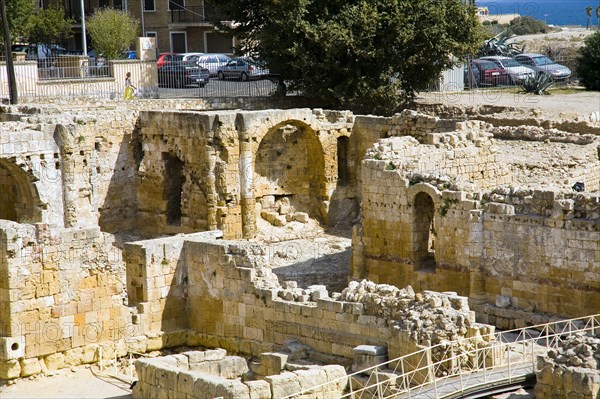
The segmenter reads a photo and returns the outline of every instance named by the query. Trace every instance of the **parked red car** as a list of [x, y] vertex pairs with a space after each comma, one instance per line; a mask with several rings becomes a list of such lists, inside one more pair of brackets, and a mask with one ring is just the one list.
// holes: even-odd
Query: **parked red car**
[[473, 68], [474, 71], [478, 71], [479, 75], [475, 77], [478, 84], [480, 84], [496, 86], [500, 84], [508, 84], [508, 75], [506, 70], [495, 63], [491, 61], [485, 60], [477, 59], [471, 61], [473, 65], [477, 67], [477, 69]]
[[171, 52], [168, 52], [164, 53], [160, 53], [157, 60], [157, 68], [159, 69], [165, 65], [171, 62], [173, 57], [176, 53]]

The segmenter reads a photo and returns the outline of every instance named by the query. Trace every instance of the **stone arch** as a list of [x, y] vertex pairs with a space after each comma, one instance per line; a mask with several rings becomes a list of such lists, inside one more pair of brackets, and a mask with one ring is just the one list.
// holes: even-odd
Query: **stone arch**
[[437, 221], [436, 214], [436, 209], [439, 209], [439, 203], [441, 196], [438, 190], [434, 187], [426, 183], [422, 183], [412, 187], [409, 191], [409, 198], [413, 198], [411, 202], [413, 213], [412, 219], [413, 243], [413, 259], [415, 270], [431, 269], [435, 267], [435, 248]]
[[2, 198], [0, 202], [0, 219], [10, 220], [21, 223], [34, 223], [42, 221], [42, 210], [40, 204], [39, 194], [33, 183], [33, 176], [28, 174], [13, 163], [6, 160], [0, 160], [0, 194]]
[[324, 149], [314, 129], [303, 121], [289, 120], [280, 123], [270, 128], [260, 141], [254, 155], [254, 193], [257, 200], [268, 196], [276, 199], [288, 198], [291, 204], [296, 210], [308, 213], [312, 217], [316, 217], [322, 222], [327, 223], [327, 210], [325, 205], [328, 197], [325, 173], [325, 164]]

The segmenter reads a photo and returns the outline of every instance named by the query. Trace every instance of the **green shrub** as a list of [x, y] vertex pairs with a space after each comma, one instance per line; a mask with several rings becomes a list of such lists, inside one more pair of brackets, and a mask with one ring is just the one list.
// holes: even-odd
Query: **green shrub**
[[554, 82], [551, 76], [544, 73], [539, 72], [534, 76], [530, 76], [523, 80], [521, 84], [521, 88], [524, 92], [539, 95], [544, 95], [548, 94], [546, 90], [553, 86]]
[[581, 84], [589, 90], [600, 90], [600, 31], [598, 31], [587, 37], [584, 42], [585, 44], [579, 51], [577, 71]]
[[524, 35], [540, 33], [547, 33], [547, 26], [543, 21], [537, 20], [531, 17], [527, 16], [522, 17], [518, 17], [512, 20], [507, 28], [509, 32], [515, 35]]

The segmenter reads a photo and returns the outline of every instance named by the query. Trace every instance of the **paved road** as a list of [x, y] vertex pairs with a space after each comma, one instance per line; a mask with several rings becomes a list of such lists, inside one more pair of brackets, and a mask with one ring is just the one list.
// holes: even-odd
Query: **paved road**
[[276, 86], [272, 81], [264, 79], [262, 80], [253, 80], [245, 82], [234, 80], [229, 80], [221, 81], [215, 78], [211, 78], [208, 84], [202, 88], [191, 86], [179, 89], [160, 87], [159, 92], [160, 98], [186, 98], [209, 97], [231, 97], [254, 96], [265, 96], [269, 95], [275, 90]]

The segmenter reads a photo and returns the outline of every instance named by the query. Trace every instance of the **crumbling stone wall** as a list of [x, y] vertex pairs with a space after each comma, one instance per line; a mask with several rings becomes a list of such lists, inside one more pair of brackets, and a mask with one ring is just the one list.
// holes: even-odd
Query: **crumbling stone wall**
[[[219, 228], [226, 238], [254, 237], [256, 230], [256, 217], [261, 213], [256, 201], [265, 196], [287, 197], [296, 206], [325, 223], [329, 223], [329, 208], [337, 182], [337, 137], [348, 135], [352, 120], [351, 114], [307, 110], [281, 111], [225, 112], [210, 113], [186, 112], [141, 112], [140, 138], [143, 156], [138, 172], [138, 215], [146, 221], [138, 227], [147, 234], [186, 232]], [[180, 218], [169, 220], [169, 210], [177, 203], [169, 200], [175, 193], [181, 193]], [[174, 186], [171, 165], [180, 164], [182, 177], [179, 185]]]
[[[182, 248], [177, 266], [187, 271], [186, 279], [180, 280], [187, 295], [186, 306], [188, 329], [187, 341], [210, 347], [221, 347], [235, 353], [258, 354], [275, 350], [290, 340], [297, 340], [316, 353], [352, 359], [354, 346], [362, 344], [387, 346], [391, 358], [411, 352], [435, 341], [431, 336], [412, 337], [414, 327], [399, 320], [403, 311], [428, 317], [428, 312], [417, 312], [417, 308], [436, 308], [435, 319], [441, 314], [449, 315], [443, 323], [450, 339], [473, 336], [482, 341], [490, 338], [489, 327], [475, 323], [474, 314], [469, 309], [466, 299], [450, 294], [427, 293], [423, 295], [408, 291], [397, 294], [398, 289], [367, 285], [371, 296], [396, 298], [395, 302], [382, 302], [380, 306], [369, 305], [365, 295], [349, 297], [354, 287], [345, 295], [329, 297], [324, 286], [315, 286], [304, 289], [280, 286], [275, 275], [270, 271], [268, 255], [264, 248], [256, 244], [214, 240], [194, 235], [189, 238], [179, 237]], [[145, 302], [138, 304], [138, 320], [153, 320], [156, 314], [151, 309], [158, 309], [166, 298], [161, 293], [174, 291], [173, 285], [156, 286], [153, 274], [148, 272], [146, 278], [128, 273], [128, 288], [132, 279], [136, 279], [138, 286], [149, 287]], [[147, 260], [161, 251], [165, 242], [161, 239], [144, 241], [136, 245]]]
[[218, 349], [203, 351], [191, 351], [180, 354], [147, 359], [141, 359], [136, 362], [138, 381], [132, 392], [133, 398], [161, 397], [166, 396], [194, 398], [219, 397], [231, 399], [282, 398], [321, 384], [327, 384], [317, 393], [323, 397], [341, 397], [347, 385], [346, 372], [342, 366], [336, 365], [301, 367], [279, 374], [263, 376], [263, 379], [253, 379], [246, 359], [236, 356], [226, 356], [226, 350]]
[[538, 356], [537, 360], [535, 393], [537, 397], [563, 399], [569, 398], [596, 399], [600, 398], [600, 338], [580, 335], [569, 338], [559, 343], [559, 348], [549, 350], [547, 355]]
[[43, 110], [32, 108], [13, 115], [13, 121], [3, 122], [0, 143], [1, 184], [9, 190], [17, 193], [20, 202], [2, 201], [2, 212], [11, 220], [22, 222], [40, 222], [67, 227], [84, 226], [88, 227], [100, 225], [107, 232], [131, 230], [130, 220], [134, 218], [135, 202], [132, 173], [135, 157], [130, 143], [136, 118], [131, 110], [100, 110], [94, 117], [76, 109], [65, 112], [55, 108]]
[[[379, 141], [368, 153], [362, 165], [362, 222], [354, 229], [352, 278], [368, 278], [378, 282], [398, 285], [413, 284], [419, 289], [454, 290], [469, 297], [476, 303], [494, 303], [498, 295], [510, 297], [510, 305], [521, 310], [576, 316], [596, 313], [600, 295], [599, 247], [600, 239], [597, 220], [600, 216], [598, 197], [593, 194], [527, 189], [521, 190], [500, 184], [511, 182], [511, 175], [500, 163], [485, 131], [468, 128], [465, 136], [460, 132], [427, 133], [424, 137], [430, 144], [423, 145], [411, 137], [390, 138]], [[437, 162], [428, 174], [420, 171], [419, 160]], [[470, 126], [471, 122], [460, 122], [456, 126]]]

